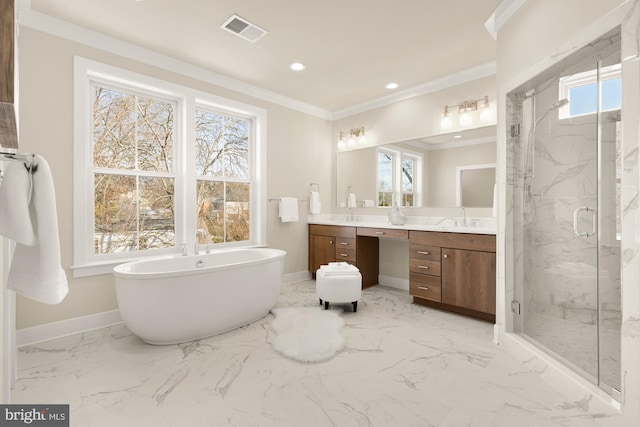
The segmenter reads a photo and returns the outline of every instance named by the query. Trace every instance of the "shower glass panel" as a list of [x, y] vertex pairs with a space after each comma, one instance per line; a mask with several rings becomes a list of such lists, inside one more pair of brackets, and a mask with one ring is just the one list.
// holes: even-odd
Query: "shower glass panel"
[[619, 32], [612, 32], [581, 50], [509, 94], [513, 112], [513, 123], [520, 126], [511, 139], [514, 165], [514, 246], [521, 255], [516, 262], [515, 293], [522, 310], [514, 319], [514, 329], [536, 345], [605, 390], [620, 389], [620, 206], [619, 195], [621, 166], [620, 109], [620, 55]]

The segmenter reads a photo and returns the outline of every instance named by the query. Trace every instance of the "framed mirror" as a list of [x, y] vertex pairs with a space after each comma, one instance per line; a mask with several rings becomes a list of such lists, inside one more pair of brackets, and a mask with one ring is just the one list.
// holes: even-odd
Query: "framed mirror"
[[[336, 156], [336, 207], [348, 207], [349, 192], [355, 198], [357, 207], [379, 207], [390, 206], [395, 199], [399, 205], [405, 207], [452, 207], [456, 206], [491, 207], [493, 203], [493, 195], [496, 155], [496, 126], [478, 128], [393, 143], [338, 152]], [[488, 167], [477, 166], [494, 165], [492, 170]], [[468, 187], [467, 195], [461, 190]]]

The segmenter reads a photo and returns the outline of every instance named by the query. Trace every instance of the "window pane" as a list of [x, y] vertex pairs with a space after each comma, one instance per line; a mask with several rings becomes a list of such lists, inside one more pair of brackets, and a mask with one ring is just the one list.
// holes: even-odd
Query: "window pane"
[[227, 182], [226, 189], [226, 202], [225, 206], [226, 212], [226, 241], [230, 242], [235, 241], [244, 241], [249, 240], [249, 223], [250, 215], [249, 208], [250, 186], [246, 183], [241, 183]]
[[378, 195], [378, 206], [391, 206], [392, 202], [392, 192], [379, 192]]
[[402, 159], [402, 170], [401, 187], [401, 191], [406, 192], [413, 192], [414, 188], [414, 182], [415, 160], [413, 159]]
[[605, 80], [602, 82], [601, 91], [602, 100], [601, 101], [603, 111], [608, 111], [621, 108], [621, 79], [619, 76], [618, 78]]
[[212, 243], [220, 243], [225, 242], [224, 225], [224, 183], [216, 181], [199, 181], [197, 183], [197, 228], [201, 228], [206, 231], [209, 239]]
[[173, 166], [174, 126], [174, 108], [172, 104], [167, 102], [162, 102], [138, 97], [137, 112], [138, 169], [148, 171], [172, 172]]
[[118, 91], [98, 87], [94, 87], [93, 124], [93, 164], [97, 167], [102, 167], [126, 169], [135, 169], [135, 132], [136, 126], [135, 97]]
[[169, 178], [159, 178], [141, 177], [139, 180], [139, 225], [140, 229], [139, 246], [139, 250], [170, 247], [175, 246], [174, 199], [174, 180]]
[[197, 184], [197, 213], [198, 217], [197, 228], [205, 229], [211, 242], [218, 243], [250, 240], [250, 211], [249, 207], [250, 193], [250, 185], [246, 183], [241, 183], [214, 181], [205, 181], [199, 180]]
[[384, 153], [380, 152], [378, 155], [378, 191], [391, 191], [393, 183], [392, 166], [392, 156], [388, 153]]
[[118, 169], [136, 169], [136, 159], [138, 169], [150, 171], [172, 172], [173, 165], [174, 125], [173, 121], [174, 109], [173, 104], [139, 97], [114, 90], [94, 86], [93, 130], [94, 134], [93, 149], [93, 166]]
[[203, 176], [249, 178], [248, 144], [249, 130], [249, 122], [245, 120], [221, 116], [214, 113], [203, 111], [196, 111], [196, 174]]
[[94, 241], [95, 253], [110, 253], [137, 250], [137, 212], [136, 189], [136, 177], [100, 174], [94, 174], [95, 184], [95, 218]]
[[586, 84], [588, 85], [577, 86], [570, 89], [569, 93], [570, 104], [569, 102], [570, 116], [574, 116], [596, 112], [597, 108], [597, 88], [596, 83]]

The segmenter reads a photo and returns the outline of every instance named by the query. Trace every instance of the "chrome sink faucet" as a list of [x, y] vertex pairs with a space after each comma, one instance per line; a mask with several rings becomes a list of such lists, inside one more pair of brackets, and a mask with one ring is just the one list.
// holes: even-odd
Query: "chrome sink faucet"
[[200, 238], [205, 239], [206, 239], [206, 232], [204, 229], [198, 228], [196, 231], [196, 240], [194, 246], [194, 253], [197, 255], [199, 252], [199, 242]]
[[465, 209], [464, 207], [460, 207], [460, 211], [463, 219], [463, 221], [462, 225], [466, 227], [467, 226], [466, 213]]

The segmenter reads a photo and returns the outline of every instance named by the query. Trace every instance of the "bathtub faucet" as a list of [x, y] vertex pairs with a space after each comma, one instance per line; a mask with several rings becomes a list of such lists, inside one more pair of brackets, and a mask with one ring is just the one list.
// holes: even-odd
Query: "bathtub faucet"
[[196, 239], [194, 247], [194, 253], [197, 255], [199, 252], [199, 242], [201, 237], [204, 241], [206, 238], [206, 231], [200, 228], [196, 230]]

